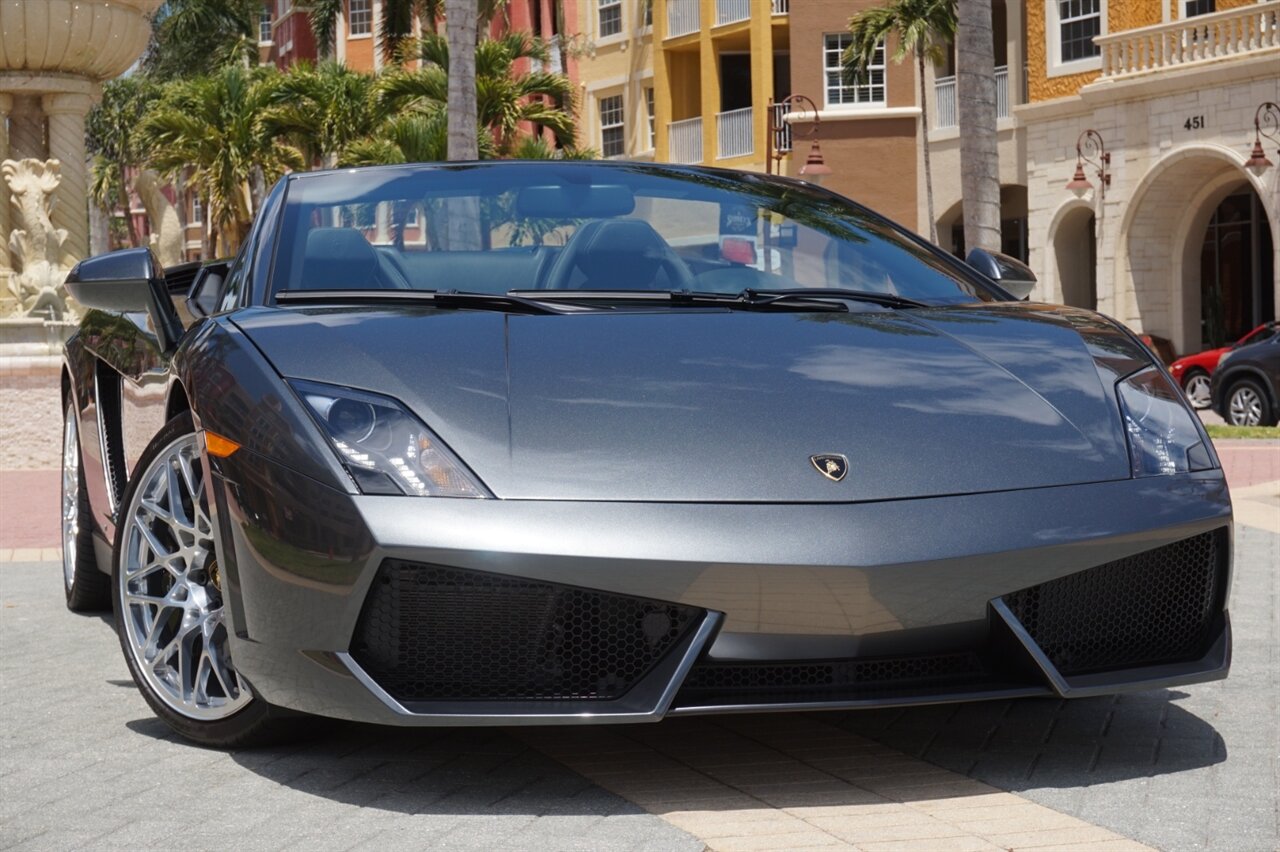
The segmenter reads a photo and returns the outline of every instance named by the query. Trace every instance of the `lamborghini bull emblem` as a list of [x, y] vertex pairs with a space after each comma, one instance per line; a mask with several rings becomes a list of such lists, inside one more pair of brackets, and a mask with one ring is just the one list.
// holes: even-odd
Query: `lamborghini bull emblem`
[[838, 482], [845, 478], [849, 468], [847, 456], [839, 454], [819, 454], [810, 456], [810, 460], [815, 469], [824, 476], [833, 481]]

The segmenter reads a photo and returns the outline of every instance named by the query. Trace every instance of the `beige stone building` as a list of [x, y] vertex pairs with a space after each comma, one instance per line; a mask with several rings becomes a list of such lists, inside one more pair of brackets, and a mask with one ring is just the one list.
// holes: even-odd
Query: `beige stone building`
[[[1232, 340], [1275, 315], [1280, 234], [1279, 165], [1255, 175], [1245, 168], [1254, 142], [1254, 117], [1262, 103], [1280, 101], [1280, 2], [1245, 0], [1051, 0], [997, 3], [996, 17], [1002, 219], [1005, 251], [1026, 258], [1041, 280], [1035, 298], [1099, 309], [1143, 333], [1169, 340], [1178, 355]], [[928, 85], [939, 241], [956, 252], [962, 249], [958, 140], [955, 124], [954, 78], [943, 68], [932, 69]], [[1092, 129], [1109, 157], [1104, 184], [1095, 165], [1083, 164], [1091, 187], [1079, 195], [1067, 188], [1077, 165], [1077, 142]], [[1263, 139], [1269, 159], [1280, 165], [1280, 142]]]

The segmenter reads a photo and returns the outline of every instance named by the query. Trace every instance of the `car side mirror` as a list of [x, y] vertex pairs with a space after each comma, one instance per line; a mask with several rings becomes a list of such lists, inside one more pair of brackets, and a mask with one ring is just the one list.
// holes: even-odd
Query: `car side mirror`
[[200, 269], [186, 295], [186, 304], [189, 311], [196, 317], [206, 317], [211, 315], [217, 310], [222, 294], [222, 286], [230, 266], [229, 262], [223, 261], [207, 264]]
[[1019, 300], [1027, 300], [1037, 281], [1036, 277], [1029, 267], [1014, 257], [999, 252], [989, 251], [979, 248], [973, 248], [965, 259], [968, 264]]
[[160, 348], [166, 352], [175, 348], [183, 333], [183, 327], [165, 285], [163, 268], [149, 247], [121, 250], [85, 259], [76, 264], [67, 276], [66, 287], [71, 296], [87, 308], [113, 313], [147, 312], [151, 318]]

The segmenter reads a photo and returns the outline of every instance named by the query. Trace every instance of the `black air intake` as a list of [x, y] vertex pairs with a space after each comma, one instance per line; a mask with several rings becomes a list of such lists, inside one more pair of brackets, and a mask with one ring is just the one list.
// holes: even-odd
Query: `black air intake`
[[620, 697], [676, 646], [704, 612], [698, 608], [504, 575], [388, 559], [380, 566], [357, 623], [351, 654], [361, 667], [392, 696], [402, 702], [450, 701], [609, 700]]
[[1063, 676], [1195, 659], [1206, 653], [1217, 611], [1221, 609], [1228, 548], [1225, 529], [1209, 532], [1005, 595], [1001, 599]]

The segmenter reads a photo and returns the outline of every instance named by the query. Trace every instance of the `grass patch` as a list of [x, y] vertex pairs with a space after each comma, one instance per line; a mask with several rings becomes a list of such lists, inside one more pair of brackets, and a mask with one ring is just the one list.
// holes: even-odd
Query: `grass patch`
[[1215, 424], [1207, 424], [1206, 428], [1211, 438], [1215, 440], [1226, 439], [1275, 439], [1280, 440], [1280, 426], [1265, 427], [1261, 426], [1252, 427]]

